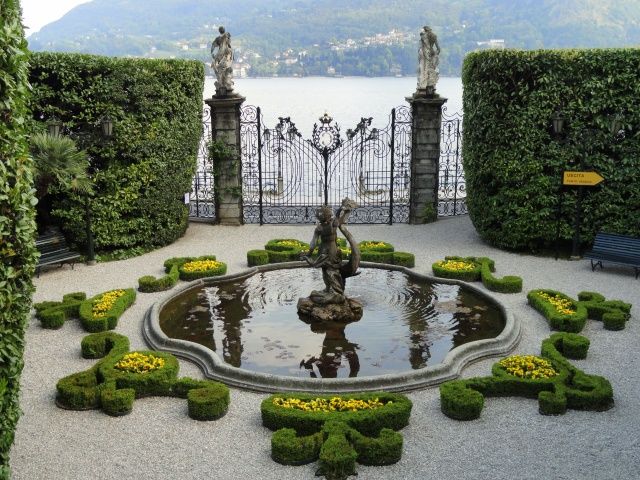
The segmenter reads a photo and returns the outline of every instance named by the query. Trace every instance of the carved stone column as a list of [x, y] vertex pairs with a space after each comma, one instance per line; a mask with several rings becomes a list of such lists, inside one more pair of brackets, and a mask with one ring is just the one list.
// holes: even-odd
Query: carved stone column
[[222, 141], [233, 153], [228, 159], [224, 159], [221, 165], [214, 165], [215, 176], [214, 181], [214, 187], [216, 195], [216, 218], [218, 223], [222, 225], [243, 225], [242, 185], [241, 147], [240, 124], [241, 107], [246, 98], [238, 95], [234, 96], [220, 97], [215, 96], [204, 101], [211, 107], [211, 123], [212, 141]]
[[438, 173], [440, 150], [442, 107], [448, 99], [433, 95], [422, 95], [418, 93], [411, 97], [406, 97], [412, 108], [412, 146], [409, 224], [420, 224], [424, 222], [438, 212]]

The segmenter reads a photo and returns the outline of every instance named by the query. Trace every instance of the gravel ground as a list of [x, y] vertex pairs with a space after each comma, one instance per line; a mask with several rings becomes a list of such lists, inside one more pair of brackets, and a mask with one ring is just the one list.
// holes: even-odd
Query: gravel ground
[[[488, 398], [480, 419], [469, 422], [454, 421], [441, 414], [437, 387], [409, 393], [414, 405], [410, 425], [401, 431], [405, 446], [401, 462], [388, 467], [357, 467], [360, 479], [436, 478], [441, 479], [636, 479], [640, 468], [640, 366], [639, 343], [640, 280], [634, 280], [633, 269], [610, 267], [592, 274], [588, 260], [573, 262], [509, 253], [489, 247], [481, 241], [467, 217], [457, 217], [422, 226], [350, 226], [356, 239], [377, 239], [393, 243], [396, 249], [416, 253], [416, 271], [431, 274], [430, 264], [450, 254], [488, 256], [496, 260], [498, 275], [511, 274], [523, 276], [525, 292], [534, 288], [555, 288], [575, 297], [581, 290], [593, 290], [635, 304], [625, 331], [605, 331], [600, 322], [589, 321], [583, 332], [592, 342], [587, 359], [574, 362], [584, 372], [606, 376], [614, 386], [615, 406], [606, 413], [571, 411], [556, 417], [539, 415], [536, 401], [518, 398]], [[80, 358], [80, 342], [85, 333], [75, 320], [56, 331], [42, 329], [36, 319], [31, 319], [26, 335], [25, 367], [22, 376], [22, 415], [10, 457], [14, 479], [302, 479], [314, 478], [316, 464], [287, 468], [270, 460], [270, 431], [261, 426], [259, 406], [265, 395], [232, 389], [232, 402], [227, 416], [216, 422], [196, 422], [187, 417], [186, 401], [173, 398], [149, 398], [137, 400], [130, 416], [112, 418], [99, 411], [65, 411], [54, 406], [55, 384], [59, 378], [88, 368], [95, 362]], [[173, 256], [215, 254], [229, 265], [229, 274], [246, 268], [246, 250], [260, 248], [268, 239], [291, 237], [305, 240], [312, 235], [312, 226], [264, 226], [224, 227], [193, 223], [183, 238], [169, 246], [127, 261], [49, 270], [36, 279], [35, 301], [59, 300], [65, 292], [84, 291], [90, 296], [109, 289], [137, 286], [137, 278], [146, 274], [161, 275], [163, 260]], [[545, 319], [526, 304], [526, 294], [496, 294], [522, 323], [523, 335], [515, 353], [539, 354], [541, 341], [551, 333]], [[143, 315], [150, 305], [170, 292], [139, 294], [136, 302], [121, 318], [116, 331], [130, 337], [132, 349], [146, 348], [140, 331]], [[464, 368], [463, 377], [488, 375], [494, 359], [487, 359]], [[181, 375], [202, 377], [196, 365], [180, 360]]]

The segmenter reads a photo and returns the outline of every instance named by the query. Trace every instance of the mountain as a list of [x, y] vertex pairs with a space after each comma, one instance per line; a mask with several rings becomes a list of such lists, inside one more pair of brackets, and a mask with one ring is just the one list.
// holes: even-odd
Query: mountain
[[243, 0], [210, 2], [206, 0], [94, 0], [81, 5], [29, 37], [30, 49], [91, 53], [119, 56], [166, 57], [193, 58], [208, 61], [211, 40], [216, 37], [218, 25], [224, 25], [232, 35], [239, 73], [254, 75], [298, 75], [321, 74], [367, 75], [414, 74], [417, 61], [418, 33], [422, 25], [430, 25], [438, 35], [442, 49], [441, 73], [458, 75], [463, 57], [469, 51], [479, 48], [550, 48], [640, 46], [640, 2], [633, 0], [325, 0]]

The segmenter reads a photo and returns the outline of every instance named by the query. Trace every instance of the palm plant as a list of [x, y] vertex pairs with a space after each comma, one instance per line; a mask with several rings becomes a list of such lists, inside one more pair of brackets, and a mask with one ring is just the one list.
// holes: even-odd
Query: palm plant
[[30, 139], [30, 152], [35, 164], [35, 182], [37, 199], [41, 200], [49, 193], [73, 190], [78, 193], [89, 194], [93, 191], [92, 182], [88, 174], [89, 160], [86, 151], [78, 149], [72, 139], [62, 136], [52, 136], [45, 133], [36, 133]]

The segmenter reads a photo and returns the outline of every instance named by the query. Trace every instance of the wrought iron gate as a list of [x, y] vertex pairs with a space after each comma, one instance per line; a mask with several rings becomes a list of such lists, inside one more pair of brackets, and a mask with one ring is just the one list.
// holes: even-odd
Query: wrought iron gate
[[211, 138], [211, 111], [209, 106], [205, 104], [203, 108], [203, 114], [202, 118], [203, 130], [198, 152], [197, 168], [193, 179], [192, 190], [189, 196], [189, 218], [210, 221], [215, 221], [214, 186], [214, 181], [212, 169], [208, 162], [208, 145]]
[[327, 113], [314, 126], [312, 139], [304, 139], [289, 117], [281, 117], [274, 128], [265, 128], [260, 107], [244, 106], [241, 113], [241, 137], [244, 223], [314, 223], [316, 208], [324, 204], [337, 207], [345, 196], [354, 199], [359, 206], [350, 217], [350, 223], [391, 223], [408, 221], [411, 149], [411, 113], [407, 106], [394, 108], [391, 113], [389, 124], [383, 129], [371, 128], [372, 118], [363, 118], [354, 129], [348, 129], [344, 139], [341, 135], [340, 128]]
[[444, 106], [442, 116], [440, 149], [439, 170], [438, 199], [438, 216], [451, 216], [467, 214], [466, 193], [466, 186], [462, 158], [462, 122], [463, 118], [461, 113], [457, 112], [451, 115], [448, 114]]

